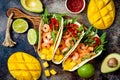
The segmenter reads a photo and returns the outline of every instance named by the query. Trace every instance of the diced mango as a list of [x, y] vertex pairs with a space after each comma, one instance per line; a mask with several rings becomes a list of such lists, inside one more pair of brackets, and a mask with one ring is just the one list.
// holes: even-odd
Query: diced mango
[[48, 77], [50, 76], [50, 71], [48, 69], [43, 72], [45, 72], [45, 76]]
[[59, 56], [55, 54], [54, 56], [54, 60], [57, 60]]
[[69, 64], [70, 63], [72, 59], [70, 58], [68, 58], [65, 60], [65, 64]]
[[49, 50], [44, 48], [44, 49], [41, 50], [41, 54], [48, 54], [49, 52]]
[[65, 70], [69, 70], [73, 68], [76, 64], [73, 60], [72, 62], [71, 62], [68, 64], [64, 64], [63, 69]]
[[69, 65], [64, 64], [63, 69], [64, 70], [70, 70], [71, 68], [71, 66]]
[[51, 46], [49, 50], [51, 54], [52, 53], [53, 53], [54, 46]]
[[55, 53], [59, 55], [60, 53], [59, 47], [56, 51], [57, 52]]
[[51, 60], [52, 58], [52, 54], [48, 55], [46, 55], [47, 60]]
[[49, 65], [47, 61], [43, 63], [43, 65], [45, 68], [49, 67]]
[[70, 61], [70, 66], [73, 67], [77, 64], [75, 63], [77, 62], [73, 61], [71, 63]]
[[50, 72], [53, 76], [54, 75], [57, 73], [54, 69], [51, 69]]
[[64, 55], [62, 54], [60, 54], [59, 57], [59, 61], [63, 59]]
[[43, 54], [40, 55], [41, 59], [46, 59], [45, 55]]

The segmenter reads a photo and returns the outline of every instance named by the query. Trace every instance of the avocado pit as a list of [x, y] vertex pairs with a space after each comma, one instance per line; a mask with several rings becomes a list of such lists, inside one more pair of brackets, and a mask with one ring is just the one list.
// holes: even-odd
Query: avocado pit
[[110, 58], [107, 63], [109, 67], [113, 68], [117, 66], [118, 64], [118, 60], [115, 58]]

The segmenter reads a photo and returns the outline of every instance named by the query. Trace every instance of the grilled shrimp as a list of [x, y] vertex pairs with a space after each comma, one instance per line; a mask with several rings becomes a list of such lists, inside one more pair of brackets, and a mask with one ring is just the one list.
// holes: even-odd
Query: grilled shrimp
[[67, 47], [65, 48], [60, 52], [65, 53], [67, 51], [68, 51], [69, 48]]
[[50, 26], [48, 24], [44, 24], [42, 28], [43, 32], [47, 32], [50, 31]]
[[64, 40], [61, 40], [59, 47], [60, 50], [62, 50], [67, 47], [65, 44]]
[[79, 53], [75, 52], [71, 53], [73, 54], [72, 59], [73, 60], [77, 60], [79, 57]]
[[71, 34], [70, 32], [66, 32], [63, 37], [64, 38], [68, 38], [72, 35]]
[[45, 48], [49, 49], [50, 48], [50, 44], [44, 43], [42, 43], [41, 46], [43, 49]]
[[53, 40], [50, 32], [45, 32], [47, 33], [43, 33], [43, 40], [44, 42], [49, 44], [53, 44]]
[[70, 37], [66, 39], [65, 44], [67, 47], [71, 47], [70, 46], [72, 39], [71, 37]]

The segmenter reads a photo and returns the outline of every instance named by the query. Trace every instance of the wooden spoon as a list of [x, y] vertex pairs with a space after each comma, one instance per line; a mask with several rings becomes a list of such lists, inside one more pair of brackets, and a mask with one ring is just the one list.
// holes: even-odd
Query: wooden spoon
[[7, 12], [7, 16], [10, 16], [11, 13], [15, 13], [14, 14], [12, 18], [25, 18], [31, 21], [32, 22], [35, 29], [38, 29], [41, 19], [41, 17], [39, 16], [33, 16], [26, 14], [17, 8], [9, 8]]

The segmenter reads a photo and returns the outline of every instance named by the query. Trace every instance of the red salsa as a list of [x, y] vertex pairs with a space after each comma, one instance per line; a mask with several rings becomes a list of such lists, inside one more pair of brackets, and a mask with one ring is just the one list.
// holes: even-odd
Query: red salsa
[[73, 12], [77, 12], [81, 10], [83, 8], [84, 4], [83, 0], [67, 0], [67, 6], [69, 10]]

